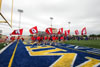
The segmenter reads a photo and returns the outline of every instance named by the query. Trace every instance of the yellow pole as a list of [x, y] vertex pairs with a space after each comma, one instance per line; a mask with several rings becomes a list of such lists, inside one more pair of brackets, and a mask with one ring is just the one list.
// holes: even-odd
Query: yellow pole
[[12, 0], [12, 4], [11, 13], [11, 27], [12, 27], [13, 15], [13, 0]]
[[1, 12], [2, 0], [0, 0], [0, 12]]

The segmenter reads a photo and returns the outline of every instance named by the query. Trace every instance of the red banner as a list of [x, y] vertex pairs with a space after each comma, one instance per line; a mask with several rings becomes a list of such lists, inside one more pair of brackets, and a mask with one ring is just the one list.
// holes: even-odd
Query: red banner
[[63, 28], [60, 28], [58, 32], [58, 34], [63, 34]]
[[17, 29], [19, 30], [15, 30], [9, 35], [22, 35], [23, 31], [23, 29]]
[[86, 27], [84, 27], [81, 32], [81, 35], [87, 35]]
[[38, 33], [38, 31], [37, 26], [33, 27], [28, 31], [32, 34]]
[[65, 30], [65, 36], [70, 35], [70, 30]]
[[46, 28], [45, 32], [48, 34], [53, 34], [52, 29], [53, 28]]
[[75, 34], [78, 35], [79, 35], [79, 31], [77, 30], [75, 30]]

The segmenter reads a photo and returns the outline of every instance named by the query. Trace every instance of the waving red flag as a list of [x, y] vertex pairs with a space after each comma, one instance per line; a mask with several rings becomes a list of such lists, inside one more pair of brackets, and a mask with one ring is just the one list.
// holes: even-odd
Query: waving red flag
[[65, 30], [65, 36], [70, 35], [70, 30]]
[[75, 30], [75, 34], [78, 35], [79, 35], [79, 31], [77, 30]]
[[87, 35], [86, 27], [84, 27], [81, 32], [81, 35]]
[[46, 28], [45, 32], [48, 34], [53, 34], [52, 29], [53, 28]]
[[15, 30], [9, 35], [22, 35], [23, 31], [23, 29], [17, 29], [19, 30]]
[[60, 28], [58, 32], [58, 34], [63, 34], [63, 28]]
[[28, 31], [32, 34], [38, 33], [38, 31], [37, 26], [33, 27]]

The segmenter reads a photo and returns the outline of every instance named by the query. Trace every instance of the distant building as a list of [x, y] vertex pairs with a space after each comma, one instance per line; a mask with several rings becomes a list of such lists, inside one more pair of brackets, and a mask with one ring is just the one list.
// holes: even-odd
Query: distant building
[[56, 34], [57, 32], [57, 28], [52, 28], [53, 33]]
[[[57, 28], [52, 28], [53, 34], [57, 34]], [[50, 26], [49, 28], [51, 28]]]
[[45, 35], [46, 34], [45, 31], [39, 31], [37, 32], [41, 35], [44, 34]]
[[[52, 28], [53, 34], [57, 34], [57, 28]], [[38, 31], [39, 34], [42, 35], [40, 34], [46, 35], [46, 32], [44, 31]], [[50, 26], [49, 28], [51, 28]]]

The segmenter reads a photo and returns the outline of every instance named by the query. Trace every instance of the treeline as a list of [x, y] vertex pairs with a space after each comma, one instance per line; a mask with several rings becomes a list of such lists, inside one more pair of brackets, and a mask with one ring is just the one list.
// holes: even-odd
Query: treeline
[[71, 40], [77, 40], [75, 39], [80, 40], [100, 40], [100, 34], [96, 35], [97, 34], [93, 34], [89, 35], [88, 36], [86, 35], [82, 35], [84, 36], [80, 35], [77, 35], [67, 36], [70, 37]]
[[89, 34], [89, 39], [92, 40], [100, 40], [100, 34], [96, 35], [97, 34], [91, 34], [90, 36]]
[[96, 35], [97, 34], [92, 34], [88, 36], [91, 37], [100, 37], [100, 34]]

